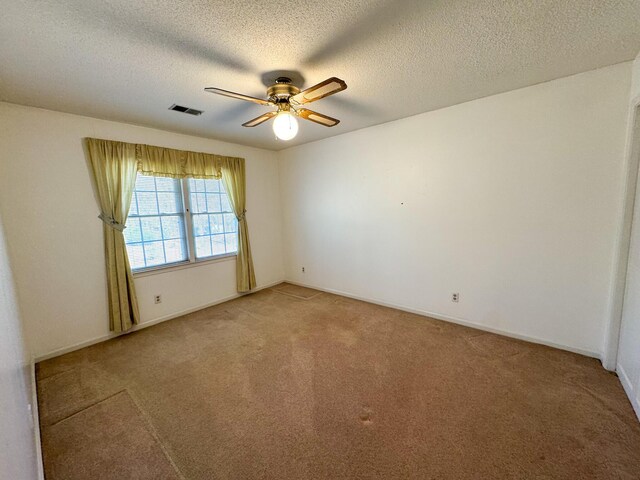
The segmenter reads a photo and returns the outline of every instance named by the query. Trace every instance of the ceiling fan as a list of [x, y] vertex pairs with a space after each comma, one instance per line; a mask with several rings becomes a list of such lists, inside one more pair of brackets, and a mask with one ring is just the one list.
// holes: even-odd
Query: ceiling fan
[[338, 124], [339, 120], [317, 112], [301, 107], [301, 106], [326, 97], [346, 89], [347, 85], [343, 80], [333, 77], [302, 91], [297, 87], [293, 85], [291, 79], [287, 77], [278, 77], [273, 85], [267, 87], [267, 99], [262, 99], [212, 87], [204, 89], [208, 92], [255, 103], [265, 106], [277, 107], [277, 110], [268, 112], [244, 123], [243, 127], [255, 127], [270, 119], [275, 117], [273, 128], [275, 135], [282, 140], [289, 140], [295, 137], [298, 131], [296, 116], [303, 118], [327, 127], [332, 127]]

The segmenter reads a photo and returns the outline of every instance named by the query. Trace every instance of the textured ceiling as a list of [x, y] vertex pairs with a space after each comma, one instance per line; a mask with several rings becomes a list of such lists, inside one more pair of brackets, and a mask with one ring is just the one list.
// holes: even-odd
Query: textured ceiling
[[[632, 59], [640, 49], [640, 0], [327, 0], [323, 2], [304, 0], [192, 0], [179, 2], [143, 0], [0, 0], [0, 100], [149, 126], [276, 150], [501, 92]], [[299, 136], [291, 142], [276, 141], [269, 123], [249, 130], [240, 124], [266, 111], [265, 107], [204, 93], [203, 87], [214, 86], [263, 98], [266, 84], [278, 70], [290, 70], [308, 86], [335, 75], [347, 81], [348, 90], [309, 106], [343, 121], [338, 127], [328, 128], [302, 120]], [[194, 117], [167, 110], [173, 102], [206, 111], [201, 117]]]

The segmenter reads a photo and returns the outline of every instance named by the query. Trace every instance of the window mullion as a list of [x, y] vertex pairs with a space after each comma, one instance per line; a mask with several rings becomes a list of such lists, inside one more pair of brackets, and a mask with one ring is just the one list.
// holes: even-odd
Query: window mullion
[[184, 219], [186, 230], [186, 236], [189, 262], [193, 263], [196, 260], [195, 255], [195, 238], [193, 228], [192, 213], [191, 215], [192, 207], [190, 201], [189, 180], [185, 178], [181, 180], [183, 200], [183, 205]]

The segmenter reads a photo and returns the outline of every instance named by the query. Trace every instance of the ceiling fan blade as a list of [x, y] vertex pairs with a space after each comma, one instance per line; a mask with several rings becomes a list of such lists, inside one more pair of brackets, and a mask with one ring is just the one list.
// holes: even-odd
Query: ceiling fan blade
[[332, 77], [291, 97], [290, 101], [295, 104], [302, 104], [309, 103], [339, 92], [346, 89], [347, 87], [346, 83], [342, 80], [336, 77]]
[[328, 127], [332, 127], [338, 124], [341, 121], [339, 120], [328, 116], [308, 109], [303, 108], [297, 110], [298, 115], [303, 118], [322, 125]]
[[277, 111], [271, 111], [273, 112], [268, 112], [242, 124], [242, 126], [247, 127], [253, 127], [257, 126], [274, 117], [277, 115]]
[[272, 102], [258, 98], [237, 93], [217, 88], [212, 87], [204, 88], [205, 91], [216, 94], [229, 97], [238, 99], [248, 101], [262, 105], [269, 106], [274, 105]]

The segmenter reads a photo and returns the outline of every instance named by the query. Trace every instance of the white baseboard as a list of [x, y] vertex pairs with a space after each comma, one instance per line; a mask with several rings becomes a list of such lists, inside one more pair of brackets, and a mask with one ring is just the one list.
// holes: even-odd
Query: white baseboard
[[639, 420], [640, 420], [640, 405], [639, 396], [637, 396], [632, 383], [629, 378], [624, 369], [620, 364], [618, 364], [616, 370], [620, 381], [628, 397]]
[[[415, 314], [449, 322], [534, 343], [540, 344], [598, 359], [602, 358], [602, 353], [579, 348], [543, 339], [488, 326], [465, 319], [423, 310], [360, 296], [351, 293], [285, 279], [270, 283], [256, 288], [252, 293], [274, 286], [285, 281], [289, 283], [370, 303], [400, 310]], [[41, 355], [35, 358], [36, 363], [105, 341], [169, 320], [228, 301], [239, 298], [242, 294], [235, 294], [203, 305], [198, 306], [140, 323], [127, 332], [107, 334]]]
[[472, 328], [513, 338], [526, 341], [532, 343], [540, 344], [594, 358], [601, 359], [602, 353], [574, 347], [535, 337], [520, 334], [513, 332], [476, 323], [465, 319], [423, 310], [364, 297], [338, 290], [320, 287], [291, 280], [285, 280], [285, 282], [354, 299], [419, 315], [453, 323]]
[[38, 480], [44, 480], [44, 469], [42, 451], [40, 431], [39, 412], [38, 405], [35, 368], [35, 362], [32, 356], [30, 363], [31, 400], [31, 409], [33, 425], [34, 439], [36, 451], [36, 455], [38, 474]]
[[[237, 293], [209, 303], [197, 306], [167, 315], [146, 321], [136, 325], [126, 332], [105, 334], [95, 338], [57, 349], [45, 354], [35, 357], [35, 363], [59, 356], [77, 350], [99, 343], [149, 327], [169, 320], [213, 306], [232, 300], [248, 294], [241, 294]], [[285, 281], [283, 279], [254, 288], [250, 293], [254, 293], [263, 289], [269, 288]]]

